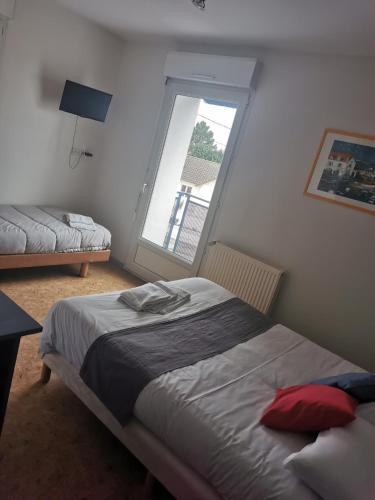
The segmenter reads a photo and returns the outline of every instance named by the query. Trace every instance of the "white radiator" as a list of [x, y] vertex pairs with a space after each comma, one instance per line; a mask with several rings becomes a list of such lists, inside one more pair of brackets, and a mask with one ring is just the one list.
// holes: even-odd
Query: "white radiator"
[[264, 314], [268, 313], [277, 294], [280, 285], [280, 281], [284, 273], [280, 270], [272, 267], [262, 262], [218, 242], [209, 245], [207, 257], [199, 275], [212, 281], [225, 288]]

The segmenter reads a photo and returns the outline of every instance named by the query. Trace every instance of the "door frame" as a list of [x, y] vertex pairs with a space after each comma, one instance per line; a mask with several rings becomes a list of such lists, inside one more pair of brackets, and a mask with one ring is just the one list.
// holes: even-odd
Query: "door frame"
[[[250, 101], [250, 89], [239, 88], [207, 83], [174, 79], [167, 79], [166, 88], [148, 165], [135, 208], [131, 238], [125, 266], [130, 272], [145, 279], [152, 281], [162, 278], [162, 276], [135, 262], [138, 246], [144, 247], [186, 270], [188, 276], [196, 276], [198, 272], [218, 210], [231, 163], [240, 135], [241, 129]], [[143, 238], [142, 234], [159, 168], [177, 95], [195, 98], [207, 98], [237, 105], [237, 110], [215, 187], [197, 249], [194, 261], [191, 263], [176, 255]]]

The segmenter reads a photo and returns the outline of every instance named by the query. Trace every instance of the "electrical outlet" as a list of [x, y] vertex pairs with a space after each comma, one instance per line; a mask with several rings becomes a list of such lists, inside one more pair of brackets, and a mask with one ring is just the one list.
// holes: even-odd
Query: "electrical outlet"
[[81, 157], [92, 158], [93, 156], [94, 155], [90, 152], [83, 149], [75, 148], [73, 148], [71, 152], [73, 154], [83, 156]]

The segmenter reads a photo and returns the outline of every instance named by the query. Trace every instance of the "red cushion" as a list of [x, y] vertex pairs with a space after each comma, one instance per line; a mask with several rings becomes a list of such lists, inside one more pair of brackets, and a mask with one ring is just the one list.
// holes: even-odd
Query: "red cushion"
[[260, 421], [264, 425], [272, 428], [297, 432], [312, 432], [326, 430], [332, 427], [344, 426], [355, 419], [355, 409], [358, 402], [342, 390], [328, 386], [311, 384], [312, 385], [294, 386], [283, 389], [277, 389], [276, 396], [273, 402], [265, 411]]

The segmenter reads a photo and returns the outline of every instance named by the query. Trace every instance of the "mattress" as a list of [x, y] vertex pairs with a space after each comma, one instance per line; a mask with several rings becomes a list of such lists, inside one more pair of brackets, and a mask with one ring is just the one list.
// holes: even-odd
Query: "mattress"
[[[276, 325], [263, 334], [214, 357], [163, 375], [148, 384], [137, 399], [134, 413], [137, 419], [163, 442], [181, 459], [209, 482], [224, 500], [289, 500], [294, 497], [303, 500], [317, 500], [317, 496], [281, 464], [288, 455], [301, 449], [313, 439], [312, 435], [274, 431], [257, 424], [264, 409], [273, 399], [276, 387], [306, 383], [316, 378], [361, 369], [313, 343], [282, 325]], [[57, 304], [48, 315], [42, 337], [41, 352], [58, 352], [79, 371], [89, 345], [99, 336], [124, 327], [155, 322], [155, 316], [145, 313], [136, 313], [117, 300], [120, 292], [95, 296], [66, 299]], [[233, 295], [209, 281], [199, 278], [180, 280], [178, 285], [192, 293], [192, 302], [172, 314], [182, 316], [227, 300]], [[375, 418], [375, 410], [373, 406], [368, 411], [367, 419]]]
[[4, 255], [25, 254], [33, 254], [67, 252], [97, 251], [110, 249], [111, 235], [107, 229], [96, 223], [96, 231], [91, 231], [72, 228], [64, 222], [64, 216], [67, 212], [61, 209], [53, 207], [10, 205], [0, 205], [0, 254]]
[[44, 324], [43, 334], [41, 340], [41, 353], [58, 353], [63, 355], [65, 359], [79, 371], [82, 365], [89, 347], [98, 337], [109, 332], [117, 331], [128, 326], [140, 326], [155, 323], [157, 318], [161, 321], [183, 317], [205, 309], [233, 298], [233, 294], [221, 287], [202, 278], [190, 278], [177, 282], [191, 294], [191, 301], [183, 305], [176, 310], [162, 316], [146, 313], [139, 313], [131, 309], [118, 299], [122, 291], [88, 296], [76, 297], [62, 300], [55, 304], [48, 314]]

